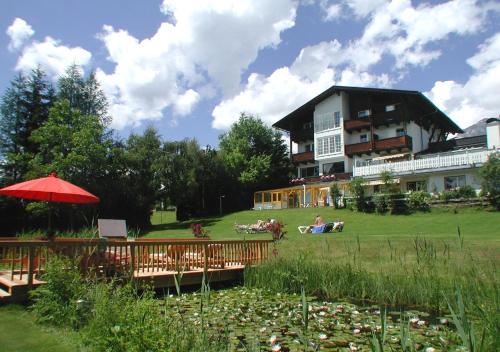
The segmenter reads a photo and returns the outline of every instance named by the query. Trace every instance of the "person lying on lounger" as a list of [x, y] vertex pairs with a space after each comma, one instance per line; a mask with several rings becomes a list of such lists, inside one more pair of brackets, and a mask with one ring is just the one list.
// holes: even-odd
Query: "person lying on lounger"
[[318, 214], [315, 219], [313, 224], [308, 226], [299, 226], [298, 228], [301, 234], [302, 233], [310, 233], [312, 232], [314, 228], [323, 226], [325, 224], [321, 216]]

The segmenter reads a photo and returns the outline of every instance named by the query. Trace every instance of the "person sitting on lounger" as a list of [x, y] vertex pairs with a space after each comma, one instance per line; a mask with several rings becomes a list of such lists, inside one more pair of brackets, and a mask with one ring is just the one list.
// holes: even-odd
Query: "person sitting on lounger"
[[325, 223], [320, 215], [318, 214], [315, 219], [313, 224], [308, 226], [299, 226], [298, 228], [301, 234], [306, 233], [311, 233], [314, 228], [323, 226]]

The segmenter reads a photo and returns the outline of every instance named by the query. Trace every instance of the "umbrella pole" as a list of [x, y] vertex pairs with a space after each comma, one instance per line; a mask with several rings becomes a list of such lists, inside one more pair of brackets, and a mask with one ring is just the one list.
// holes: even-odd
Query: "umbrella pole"
[[[49, 199], [48, 206], [48, 228], [47, 237], [50, 241], [51, 240], [54, 238], [54, 233], [52, 229], [52, 208], [50, 200]], [[50, 198], [52, 198], [52, 195], [50, 195]]]

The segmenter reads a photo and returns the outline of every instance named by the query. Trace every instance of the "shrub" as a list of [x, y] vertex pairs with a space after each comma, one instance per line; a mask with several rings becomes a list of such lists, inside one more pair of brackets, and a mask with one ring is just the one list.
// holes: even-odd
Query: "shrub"
[[457, 192], [458, 198], [476, 198], [477, 196], [477, 195], [473, 187], [469, 185], [465, 185], [457, 189]]
[[354, 198], [354, 205], [356, 210], [359, 211], [365, 211], [366, 207], [366, 199], [364, 185], [364, 179], [362, 178], [356, 177], [351, 180], [348, 185], [349, 190], [352, 194]]
[[394, 193], [389, 195], [389, 208], [391, 212], [391, 214], [398, 215], [403, 214], [407, 214], [409, 211], [406, 199], [405, 194], [401, 193]]
[[330, 188], [331, 198], [332, 196], [333, 204], [334, 208], [337, 209], [339, 208], [339, 202], [341, 194], [341, 192], [339, 188], [337, 183], [333, 183]]
[[431, 196], [428, 192], [422, 191], [417, 191], [410, 193], [410, 194], [408, 198], [408, 204], [410, 209], [414, 211], [428, 211], [430, 210], [430, 206], [429, 201], [431, 197]]
[[81, 308], [81, 304], [86, 301], [86, 290], [77, 265], [73, 262], [63, 257], [53, 257], [49, 263], [46, 272], [42, 278], [46, 281], [46, 284], [29, 293], [33, 302], [32, 308], [38, 321], [44, 323], [48, 323], [55, 326], [69, 326], [73, 328], [77, 328], [84, 324], [87, 318], [85, 313]]
[[389, 199], [388, 195], [384, 194], [378, 194], [373, 197], [374, 201], [375, 207], [376, 212], [380, 214], [384, 214], [388, 212], [389, 206]]
[[482, 167], [479, 174], [483, 177], [482, 190], [487, 196], [492, 206], [493, 206], [498, 210], [500, 210], [500, 153], [496, 152], [498, 153], [491, 154], [488, 160]]

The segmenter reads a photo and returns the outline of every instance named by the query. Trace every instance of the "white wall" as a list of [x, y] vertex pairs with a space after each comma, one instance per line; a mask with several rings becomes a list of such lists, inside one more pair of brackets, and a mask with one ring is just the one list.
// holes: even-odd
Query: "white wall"
[[306, 145], [309, 144], [313, 144], [314, 142], [313, 140], [309, 140], [307, 141], [298, 143], [297, 149], [297, 153], [302, 153], [306, 151], [305, 148]]
[[486, 129], [487, 139], [487, 143], [488, 149], [500, 149], [500, 121], [494, 121], [487, 124]]
[[407, 133], [412, 139], [413, 154], [419, 152], [428, 148], [428, 142], [430, 135], [429, 131], [425, 130], [424, 128], [420, 128], [420, 126], [411, 120], [407, 125]]
[[444, 177], [449, 176], [455, 176], [466, 175], [466, 185], [472, 186], [476, 190], [477, 194], [481, 189], [481, 180], [476, 173], [474, 169], [472, 170], [458, 170], [450, 172], [429, 175], [427, 185], [429, 192], [433, 192], [436, 190], [440, 192], [444, 191]]

